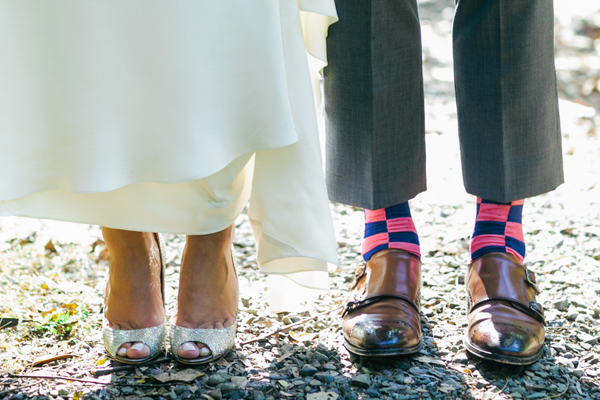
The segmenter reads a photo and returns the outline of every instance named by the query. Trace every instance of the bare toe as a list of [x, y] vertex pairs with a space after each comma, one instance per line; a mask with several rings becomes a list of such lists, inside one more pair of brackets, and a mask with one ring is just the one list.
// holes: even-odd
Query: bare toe
[[207, 357], [211, 355], [212, 353], [208, 347], [203, 343], [198, 343], [198, 347], [200, 347], [200, 356], [203, 357]]
[[196, 343], [198, 346], [200, 352], [200, 356], [203, 357], [207, 357], [211, 355], [212, 353], [212, 351], [203, 343]]
[[148, 346], [141, 342], [136, 342], [128, 349], [127, 353], [127, 357], [133, 359], [142, 359], [150, 356], [150, 349]]
[[191, 359], [198, 358], [201, 354], [201, 352], [196, 344], [192, 342], [186, 342], [179, 346], [179, 347], [177, 351], [178, 355], [183, 358]]
[[127, 354], [132, 345], [132, 343], [124, 343], [118, 350], [117, 355], [120, 357], [127, 357]]

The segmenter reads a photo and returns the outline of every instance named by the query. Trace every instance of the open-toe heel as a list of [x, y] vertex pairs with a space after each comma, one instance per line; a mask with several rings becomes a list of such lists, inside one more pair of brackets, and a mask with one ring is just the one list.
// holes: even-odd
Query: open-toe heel
[[[167, 329], [166, 320], [160, 325], [148, 328], [129, 330], [121, 330], [113, 329], [109, 327], [105, 318], [103, 325], [103, 339], [105, 348], [109, 356], [116, 361], [127, 364], [140, 364], [149, 361], [164, 352]], [[124, 343], [140, 342], [148, 346], [150, 350], [150, 354], [144, 358], [137, 359], [119, 356], [118, 351]], [[165, 244], [161, 234], [154, 233], [159, 245], [161, 264], [161, 291], [164, 307], [165, 299], [165, 277], [166, 259]]]
[[[226, 328], [208, 329], [195, 329], [178, 326], [172, 323], [169, 334], [170, 348], [170, 352], [177, 361], [183, 364], [190, 365], [201, 365], [216, 361], [223, 357], [234, 347], [237, 330], [237, 311], [233, 325]], [[207, 356], [200, 356], [195, 359], [179, 357], [178, 352], [179, 346], [187, 342], [203, 343], [212, 353]], [[234, 272], [237, 280], [237, 273], [234, 265]]]
[[[230, 327], [217, 329], [194, 329], [171, 325], [170, 338], [170, 350], [173, 356], [178, 362], [189, 365], [200, 365], [215, 361], [225, 356], [234, 345], [237, 328], [237, 315], [236, 320]], [[211, 354], [207, 356], [191, 359], [180, 357], [177, 352], [180, 346], [187, 342], [191, 342], [202, 343], [209, 348]]]

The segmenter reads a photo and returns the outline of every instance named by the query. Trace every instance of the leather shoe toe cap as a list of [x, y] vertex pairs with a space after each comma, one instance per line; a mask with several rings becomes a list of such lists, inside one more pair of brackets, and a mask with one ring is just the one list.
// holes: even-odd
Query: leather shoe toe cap
[[516, 325], [508, 321], [497, 321], [486, 320], [478, 322], [472, 326], [468, 333], [469, 344], [481, 351], [498, 355], [513, 357], [527, 357], [535, 355], [540, 349], [543, 344], [533, 331], [525, 327]]
[[369, 350], [375, 349], [382, 350], [405, 349], [414, 347], [419, 345], [420, 341], [420, 334], [409, 324], [403, 321], [369, 320], [356, 323], [346, 339], [349, 343], [358, 348]]

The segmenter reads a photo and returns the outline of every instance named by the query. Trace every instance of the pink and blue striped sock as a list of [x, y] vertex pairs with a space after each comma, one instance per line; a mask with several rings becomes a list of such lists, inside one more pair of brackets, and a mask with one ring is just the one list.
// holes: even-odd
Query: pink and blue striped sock
[[365, 209], [365, 234], [362, 246], [363, 259], [367, 261], [377, 252], [384, 249], [399, 249], [404, 250], [420, 259], [420, 250], [418, 234], [412, 219], [408, 202], [387, 208], [372, 211]]
[[477, 197], [477, 213], [475, 227], [471, 240], [471, 259], [474, 260], [487, 253], [494, 252], [502, 252], [514, 255], [522, 265], [525, 255], [525, 246], [522, 225], [522, 212], [524, 200], [519, 200], [508, 203], [501, 203], [482, 199]]

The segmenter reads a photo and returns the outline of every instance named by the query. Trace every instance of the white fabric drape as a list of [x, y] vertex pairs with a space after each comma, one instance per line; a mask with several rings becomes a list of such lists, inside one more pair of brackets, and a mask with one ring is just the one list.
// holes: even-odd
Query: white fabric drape
[[[327, 263], [337, 263], [335, 240], [323, 177], [307, 49], [323, 67], [326, 61], [325, 35], [336, 18], [334, 0], [225, 0], [215, 1], [177, 0], [104, 0], [100, 2], [69, 0], [42, 2], [35, 0], [8, 0], [0, 2], [0, 215], [17, 215], [96, 224], [122, 229], [193, 234], [217, 232], [231, 224], [249, 200], [249, 216], [257, 243], [258, 259], [262, 272], [280, 275], [285, 282], [276, 284], [317, 289], [327, 289]], [[295, 308], [284, 301], [272, 300], [272, 309]]]

